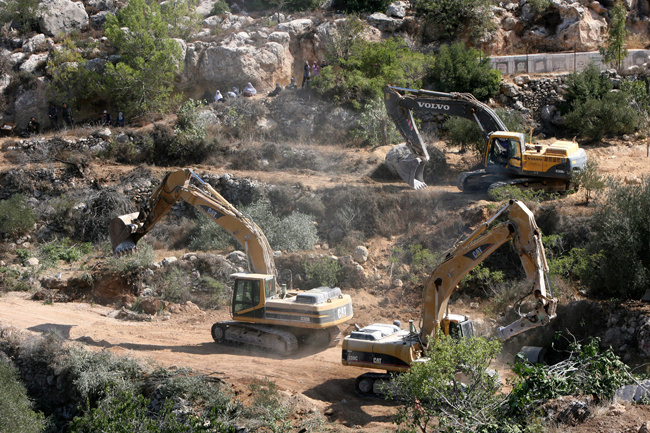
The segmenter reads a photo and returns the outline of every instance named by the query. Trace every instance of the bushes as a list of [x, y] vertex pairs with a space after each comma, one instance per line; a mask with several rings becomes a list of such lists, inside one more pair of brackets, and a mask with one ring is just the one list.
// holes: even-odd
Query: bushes
[[5, 432], [37, 433], [42, 431], [45, 425], [42, 413], [33, 412], [33, 405], [28, 396], [24, 385], [20, 382], [18, 370], [10, 365], [9, 362], [0, 357], [0, 394], [2, 397], [2, 404], [0, 404], [0, 431]]
[[342, 268], [337, 259], [330, 257], [323, 257], [319, 259], [311, 262], [302, 263], [306, 276], [311, 283], [312, 287], [326, 286], [333, 287], [337, 285], [340, 274]]
[[339, 0], [336, 6], [342, 9], [348, 13], [360, 13], [367, 12], [371, 13], [376, 12], [382, 12], [382, 13], [386, 11], [391, 2], [390, 0]]
[[592, 294], [599, 297], [631, 298], [636, 299], [640, 298], [650, 284], [650, 251], [647, 247], [647, 241], [650, 237], [650, 221], [647, 210], [650, 209], [650, 182], [639, 186], [631, 186], [615, 183], [611, 184], [605, 199], [594, 215], [592, 222], [593, 236], [588, 248], [590, 254], [599, 254], [599, 259], [592, 262], [593, 269], [587, 273], [583, 281], [589, 288]]
[[106, 259], [106, 267], [110, 272], [114, 272], [123, 275], [136, 271], [153, 263], [155, 256], [153, 249], [150, 245], [143, 241], [138, 244], [137, 252], [133, 254], [123, 257], [114, 257], [109, 251], [111, 245], [105, 244], [106, 254], [110, 256]]
[[[373, 100], [381, 100], [383, 87], [388, 83], [400, 86], [419, 86], [420, 78], [426, 63], [426, 58], [422, 54], [415, 52], [408, 48], [404, 42], [395, 38], [376, 43], [368, 42], [360, 38], [352, 40], [347, 50], [350, 56], [336, 58], [333, 64], [322, 69], [319, 75], [310, 81], [310, 86], [320, 93], [326, 95], [330, 99], [359, 109]], [[330, 47], [329, 51], [336, 51]]]
[[89, 253], [92, 249], [92, 244], [83, 242], [81, 243], [73, 243], [68, 237], [61, 240], [55, 240], [40, 247], [41, 255], [43, 261], [46, 266], [56, 266], [59, 260], [70, 262], [80, 260], [85, 255]]
[[484, 101], [498, 93], [501, 77], [500, 72], [491, 68], [489, 58], [480, 51], [474, 48], [467, 48], [462, 42], [451, 45], [443, 45], [434, 57], [433, 64], [427, 69], [424, 81], [426, 87], [433, 90], [443, 92], [457, 92], [470, 93], [478, 99]]
[[415, 0], [414, 5], [418, 15], [424, 16], [427, 23], [427, 37], [428, 41], [441, 40], [452, 41], [463, 36], [468, 36], [472, 39], [478, 39], [488, 31], [492, 30], [497, 27], [491, 20], [492, 14], [489, 8], [492, 3], [490, 0]]
[[642, 119], [636, 109], [629, 104], [629, 96], [624, 92], [610, 92], [600, 99], [590, 98], [583, 102], [576, 102], [572, 107], [572, 111], [564, 116], [566, 126], [576, 131], [582, 135], [592, 140], [599, 140], [605, 136], [634, 133], [639, 126]]
[[0, 201], [0, 233], [7, 235], [14, 236], [26, 233], [33, 228], [36, 219], [33, 211], [26, 203], [24, 195], [16, 194], [6, 200]]

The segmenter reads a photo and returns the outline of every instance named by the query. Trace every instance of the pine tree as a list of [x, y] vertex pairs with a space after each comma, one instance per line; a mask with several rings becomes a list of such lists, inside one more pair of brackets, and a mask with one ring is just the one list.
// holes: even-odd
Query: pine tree
[[621, 68], [623, 60], [628, 55], [628, 51], [625, 46], [627, 36], [626, 23], [626, 9], [624, 3], [620, 0], [618, 0], [611, 11], [611, 15], [610, 28], [605, 47], [600, 47], [600, 52], [605, 63], [613, 64], [617, 69]]

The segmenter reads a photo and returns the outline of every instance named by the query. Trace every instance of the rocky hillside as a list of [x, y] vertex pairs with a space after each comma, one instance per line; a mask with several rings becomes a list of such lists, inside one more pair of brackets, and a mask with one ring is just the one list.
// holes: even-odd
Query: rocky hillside
[[[176, 78], [175, 89], [186, 97], [211, 97], [218, 88], [224, 93], [234, 85], [241, 89], [249, 81], [264, 95], [278, 83], [285, 86], [293, 76], [300, 82], [304, 61], [323, 60], [324, 44], [329, 42], [346, 17], [336, 12], [336, 4], [327, 5], [311, 14], [301, 13], [294, 15], [276, 12], [250, 14], [243, 3], [232, 2], [232, 13], [210, 15], [215, 0], [199, 2], [196, 12], [203, 16], [198, 29], [184, 39], [177, 40], [182, 52], [183, 71]], [[50, 78], [46, 64], [68, 36], [78, 38], [90, 49], [84, 54], [88, 68], [97, 69], [107, 62], [117, 61], [102, 32], [107, 15], [115, 13], [125, 4], [110, 0], [75, 2], [68, 0], [51, 0], [43, 3], [37, 14], [37, 22], [30, 31], [18, 31], [8, 24], [4, 27], [1, 43], [0, 89], [3, 97], [1, 122], [15, 124], [16, 129], [22, 131], [33, 115], [43, 125], [47, 125], [48, 94], [46, 90]], [[491, 8], [492, 19], [496, 26], [495, 30], [485, 34], [478, 46], [490, 55], [570, 50], [596, 50], [606, 36], [609, 1], [553, 1], [540, 8], [531, 3], [507, 0]], [[362, 15], [367, 40], [376, 41], [395, 36], [403, 39], [415, 49], [435, 50], [436, 41], [427, 36], [425, 23], [408, 1], [393, 3], [386, 11]], [[638, 47], [643, 47], [643, 36], [647, 31], [648, 6], [646, 1], [629, 2], [628, 26]], [[95, 120], [104, 107], [97, 107], [88, 101], [75, 108], [77, 122]]]

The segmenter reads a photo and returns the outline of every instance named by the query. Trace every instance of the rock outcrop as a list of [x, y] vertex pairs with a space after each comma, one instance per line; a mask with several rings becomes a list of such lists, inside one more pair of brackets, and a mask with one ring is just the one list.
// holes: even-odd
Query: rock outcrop
[[89, 17], [82, 2], [75, 2], [68, 0], [48, 0], [41, 3], [44, 10], [39, 20], [39, 24], [41, 31], [47, 35], [56, 37], [84, 30], [89, 24]]

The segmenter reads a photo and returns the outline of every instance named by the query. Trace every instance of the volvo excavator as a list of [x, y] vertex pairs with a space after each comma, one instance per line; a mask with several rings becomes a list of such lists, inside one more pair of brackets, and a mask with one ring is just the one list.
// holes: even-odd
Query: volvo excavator
[[[546, 291], [548, 281], [548, 267], [540, 233], [532, 213], [524, 204], [516, 200], [512, 201], [447, 252], [442, 263], [435, 268], [424, 284], [423, 308], [418, 331], [413, 321], [409, 321], [409, 329], [403, 330], [398, 322], [391, 324], [373, 324], [356, 330], [344, 338], [342, 346], [342, 365], [384, 370], [386, 373], [365, 373], [357, 378], [355, 387], [358, 395], [365, 396], [382, 396], [382, 389], [390, 382], [391, 376], [407, 370], [415, 363], [426, 361], [428, 350], [438, 332], [457, 337], [469, 337], [474, 335], [473, 321], [467, 316], [448, 313], [448, 302], [461, 279], [471, 270], [477, 266], [501, 246], [511, 239], [525, 271], [527, 279], [536, 302], [534, 310], [520, 316], [518, 320], [508, 326], [498, 328], [497, 333], [502, 341], [533, 328], [546, 325], [556, 317], [557, 300]], [[495, 220], [506, 211], [508, 220], [495, 225]]]
[[461, 173], [457, 181], [458, 188], [464, 192], [492, 189], [503, 186], [510, 185], [553, 192], [563, 192], [573, 187], [571, 180], [575, 173], [585, 168], [587, 160], [585, 151], [572, 141], [558, 141], [548, 145], [527, 144], [524, 133], [510, 132], [494, 110], [467, 93], [451, 93], [386, 86], [384, 90], [384, 100], [387, 112], [406, 141], [406, 145], [412, 153], [398, 164], [397, 170], [401, 178], [416, 190], [428, 187], [423, 178], [424, 167], [429, 156], [413, 117], [413, 112], [417, 111], [461, 117], [475, 121], [483, 133], [486, 143], [482, 159], [483, 169]]
[[[301, 343], [323, 346], [336, 345], [340, 338], [338, 325], [351, 319], [353, 315], [351, 296], [341, 293], [340, 288], [321, 287], [303, 291], [286, 290], [286, 286], [278, 287], [272, 249], [260, 228], [248, 217], [238, 210], [190, 169], [184, 169], [167, 174], [162, 183], [138, 212], [119, 216], [111, 220], [109, 230], [113, 251], [118, 256], [133, 253], [137, 248], [137, 243], [171, 208], [178, 200], [182, 199], [213, 220], [234, 237], [246, 252], [253, 273], [234, 273], [234, 285], [231, 308], [232, 320], [214, 323], [211, 332], [216, 343], [243, 345], [285, 355], [295, 352]], [[199, 182], [199, 187], [189, 183], [193, 179]]]

